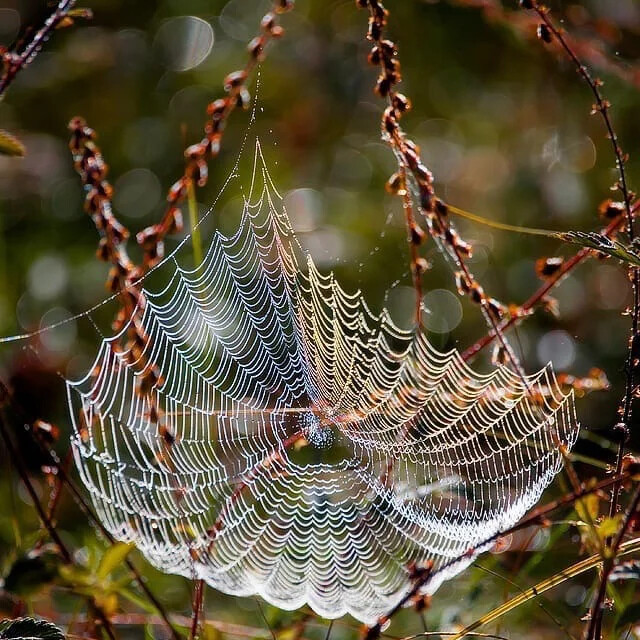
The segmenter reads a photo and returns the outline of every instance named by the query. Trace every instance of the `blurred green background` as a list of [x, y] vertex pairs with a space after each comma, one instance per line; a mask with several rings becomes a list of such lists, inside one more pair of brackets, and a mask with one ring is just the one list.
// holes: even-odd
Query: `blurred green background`
[[[82, 4], [93, 9], [94, 19], [57, 32], [33, 63], [19, 75], [0, 105], [0, 127], [17, 135], [28, 148], [24, 160], [0, 156], [0, 336], [29, 332], [84, 311], [104, 299], [107, 267], [95, 259], [97, 232], [82, 208], [83, 193], [67, 148], [67, 122], [79, 114], [97, 131], [115, 191], [114, 212], [134, 233], [161, 218], [167, 189], [182, 173], [184, 146], [201, 139], [207, 103], [221, 95], [224, 75], [244, 65], [246, 47], [269, 3], [256, 0], [147, 0], [140, 2], [98, 0]], [[412, 98], [415, 109], [402, 121], [435, 176], [437, 191], [450, 203], [501, 222], [560, 230], [598, 230], [597, 208], [615, 180], [612, 153], [600, 119], [589, 115], [592, 97], [569, 63], [535, 38], [535, 24], [519, 25], [490, 18], [501, 2], [486, 2], [487, 12], [468, 2], [388, 1], [391, 12], [389, 35], [398, 45], [405, 79], [400, 89]], [[285, 37], [269, 47], [267, 59], [249, 86], [258, 94], [256, 115], [240, 165], [239, 183], [249, 184], [254, 136], [260, 138], [274, 179], [302, 242], [323, 270], [334, 269], [346, 290], [361, 288], [374, 311], [387, 304], [398, 324], [408, 326], [413, 308], [401, 202], [384, 192], [384, 183], [395, 167], [392, 154], [380, 140], [379, 121], [384, 104], [371, 92], [376, 72], [366, 65], [366, 15], [350, 0], [298, 0], [295, 11], [284, 16]], [[557, 370], [582, 376], [595, 366], [605, 370], [613, 390], [587, 396], [577, 405], [584, 432], [576, 451], [608, 463], [614, 458], [606, 442], [623, 389], [623, 361], [627, 345], [628, 319], [620, 314], [631, 300], [626, 273], [616, 262], [590, 260], [572, 273], [554, 293], [559, 302], [560, 318], [540, 310], [510, 336], [528, 372], [552, 360]], [[38, 338], [0, 346], [0, 373], [31, 417], [56, 422], [61, 427], [60, 451], [65, 452], [68, 432], [63, 383], [57, 372], [74, 377], [86, 372], [100, 339], [94, 324], [106, 333], [116, 306], [109, 305]], [[636, 147], [640, 132], [640, 95], [633, 81], [640, 48], [640, 5], [632, 0], [576, 2], [550, 3], [569, 31], [597, 44], [604, 64], [599, 69], [623, 148], [631, 154], [628, 169], [631, 188], [640, 184]], [[568, 563], [578, 552], [576, 531], [566, 525], [538, 532], [517, 551], [482, 558], [478, 564], [508, 576], [502, 579], [476, 568], [441, 588], [426, 615], [428, 629], [448, 629], [489, 609], [508, 595]], [[522, 303], [539, 285], [533, 266], [539, 256], [572, 255], [576, 248], [543, 238], [505, 233], [457, 220], [461, 235], [475, 245], [471, 266], [487, 292], [505, 302]], [[465, 348], [487, 331], [478, 310], [455, 294], [451, 273], [429, 241], [423, 253], [434, 265], [424, 278], [426, 323], [438, 348]], [[506, 637], [566, 637], [553, 618], [575, 631], [588, 603], [590, 581], [586, 579], [560, 587], [543, 600], [547, 613], [534, 604], [507, 618], [500, 630]], [[0, 517], [0, 559], [5, 576], [38, 529], [34, 512], [4, 459], [0, 504], [11, 505], [12, 517]], [[247, 134], [249, 113], [234, 113], [227, 129], [220, 158], [210, 164], [210, 183], [197, 194], [202, 213], [206, 212], [219, 194]], [[0, 43], [9, 45], [27, 25], [40, 24], [50, 8], [35, 0], [0, 1]], [[102, 553], [102, 544], [65, 496], [59, 518], [63, 533], [89, 564]], [[207, 593], [208, 618], [266, 628], [255, 602]], [[226, 188], [202, 228], [205, 242], [217, 226], [230, 231], [239, 218], [241, 193], [237, 179]], [[189, 585], [185, 580], [144, 570], [170, 610], [189, 613]], [[43, 614], [55, 608], [69, 619], [78, 602], [62, 589], [33, 592], [33, 608]], [[423, 630], [419, 615], [406, 611], [388, 632], [396, 637]], [[264, 606], [270, 624], [277, 626], [296, 617]], [[324, 627], [313, 619], [304, 637], [323, 637]], [[334, 625], [334, 638], [353, 636], [355, 626]], [[121, 637], [142, 637], [142, 626], [125, 626]], [[603, 468], [578, 464], [581, 474], [599, 475]], [[479, 368], [488, 367], [487, 353], [476, 360]], [[504, 2], [505, 9], [517, 11], [516, 1]], [[34, 472], [42, 462], [31, 452]], [[169, 252], [182, 236], [169, 239]]]

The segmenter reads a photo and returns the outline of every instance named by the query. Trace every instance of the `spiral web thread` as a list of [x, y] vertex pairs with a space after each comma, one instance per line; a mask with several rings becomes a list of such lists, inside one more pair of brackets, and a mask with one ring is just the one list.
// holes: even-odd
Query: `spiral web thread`
[[373, 315], [359, 292], [347, 294], [331, 275], [321, 275], [300, 248], [257, 144], [253, 181], [238, 230], [230, 238], [217, 231], [202, 265], [194, 271], [181, 268], [175, 259], [165, 264], [171, 278], [162, 292], [145, 291], [147, 303], [140, 317], [149, 337], [145, 361], [157, 365], [162, 375], [152, 391], [159, 416], [136, 388], [140, 369], [115, 336], [103, 340], [91, 372], [82, 380], [68, 382], [69, 407], [75, 428], [73, 442], [76, 464], [102, 521], [117, 539], [134, 542], [153, 565], [163, 571], [201, 579], [227, 594], [258, 595], [280, 608], [295, 609], [307, 603], [321, 616], [335, 618], [347, 613], [368, 624], [390, 609], [410, 586], [410, 565], [433, 561], [435, 568], [459, 556], [465, 557], [435, 576], [425, 588], [429, 593], [473, 561], [469, 549], [518, 520], [534, 504], [563, 464], [559, 443], [571, 447], [578, 433], [572, 394], [563, 394], [549, 365], [524, 381], [504, 367], [482, 376], [466, 366], [456, 351], [438, 352], [422, 331], [405, 331], [395, 326], [386, 310]]

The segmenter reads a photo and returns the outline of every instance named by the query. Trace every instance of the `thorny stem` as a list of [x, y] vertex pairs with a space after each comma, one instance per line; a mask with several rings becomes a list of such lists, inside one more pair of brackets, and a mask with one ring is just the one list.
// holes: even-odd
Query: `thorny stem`
[[33, 60], [42, 48], [52, 33], [68, 16], [68, 14], [75, 4], [76, 0], [60, 0], [56, 8], [49, 16], [42, 27], [36, 32], [31, 40], [26, 44], [21, 52], [9, 51], [2, 52], [1, 59], [5, 66], [4, 73], [0, 79], [0, 100], [2, 99], [7, 89], [19, 72]]

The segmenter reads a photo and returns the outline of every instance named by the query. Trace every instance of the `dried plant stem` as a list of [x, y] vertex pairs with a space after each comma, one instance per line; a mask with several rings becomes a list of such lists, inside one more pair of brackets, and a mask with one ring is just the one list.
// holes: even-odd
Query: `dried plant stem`
[[412, 277], [415, 294], [415, 322], [418, 327], [421, 323], [422, 301], [422, 282], [421, 273], [422, 269], [418, 268], [420, 258], [418, 248], [418, 243], [412, 239], [412, 234], [415, 233], [416, 223], [414, 214], [413, 201], [410, 191], [406, 186], [407, 182], [407, 168], [404, 163], [400, 165], [400, 176], [405, 186], [402, 190], [403, 207], [405, 215], [411, 263], [413, 265], [412, 272]]
[[603, 557], [603, 568], [597, 593], [591, 609], [591, 613], [589, 623], [585, 635], [586, 640], [596, 640], [600, 634], [601, 617], [602, 607], [606, 594], [606, 590], [611, 573], [615, 565], [615, 562], [624, 538], [630, 529], [635, 515], [640, 505], [640, 483], [636, 488], [622, 523], [615, 537]]
[[[19, 450], [15, 447], [8, 432], [5, 422], [4, 411], [0, 411], [0, 436], [3, 440], [11, 462], [17, 471], [29, 495], [43, 525], [59, 550], [64, 564], [73, 566], [74, 559], [58, 533], [53, 522], [42, 506], [31, 481]], [[115, 640], [115, 635], [108, 618], [92, 597], [89, 597], [89, 601], [96, 613], [106, 633], [111, 640]]]
[[463, 554], [447, 561], [436, 570], [424, 569], [418, 571], [412, 587], [394, 607], [373, 626], [369, 628], [365, 640], [374, 640], [379, 637], [382, 628], [392, 617], [413, 600], [433, 577], [473, 555], [477, 549], [485, 548], [504, 536], [533, 525], [545, 525], [549, 515], [560, 508], [567, 506], [586, 496], [610, 487], [631, 477], [628, 471], [624, 473], [607, 478], [589, 487], [582, 486], [573, 491], [547, 504], [535, 509], [519, 522], [505, 530], [496, 533], [482, 541]]
[[[483, 616], [454, 635], [452, 640], [462, 640], [475, 632], [473, 631], [483, 626], [492, 623], [519, 606], [549, 590], [598, 566], [604, 564], [602, 558], [598, 553], [580, 561], [552, 575], [507, 601]], [[640, 538], [634, 538], [620, 545], [618, 550], [620, 554], [629, 555], [637, 553], [640, 548]]]
[[[42, 452], [56, 468], [57, 477], [70, 491], [77, 504], [93, 525], [98, 528], [111, 545], [116, 543], [115, 539], [102, 523], [91, 507], [87, 502], [79, 489], [72, 480], [55, 452], [46, 445], [43, 440], [30, 430], [32, 436]], [[131, 572], [143, 593], [152, 604], [167, 627], [173, 640], [180, 640], [180, 636], [172, 626], [167, 613], [162, 605], [147, 585], [143, 577], [128, 556], [124, 562]]]
[[[501, 322], [500, 329], [504, 332], [528, 316], [530, 311], [536, 307], [554, 287], [561, 283], [576, 266], [595, 254], [591, 249], [583, 248], [566, 261], [562, 265], [553, 275], [546, 279], [543, 285], [537, 290], [518, 308], [518, 312]], [[494, 341], [496, 337], [495, 332], [490, 332], [461, 353], [463, 360], [468, 361], [472, 359], [483, 349]], [[612, 237], [625, 224], [625, 216], [621, 215], [611, 221], [607, 227], [600, 232], [607, 237]], [[635, 212], [640, 206], [640, 201], [632, 207]]]
[[388, 105], [383, 114], [381, 122], [382, 137], [392, 150], [398, 163], [398, 172], [391, 177], [387, 184], [387, 190], [402, 197], [404, 206], [410, 248], [411, 266], [418, 307], [421, 300], [421, 278], [428, 265], [424, 259], [419, 257], [418, 250], [426, 235], [414, 219], [412, 207], [407, 207], [407, 198], [416, 198], [419, 209], [431, 235], [458, 270], [455, 275], [459, 293], [466, 296], [479, 307], [490, 329], [496, 334], [501, 345], [505, 361], [510, 363], [526, 385], [525, 374], [513, 350], [500, 329], [499, 322], [507, 309], [495, 299], [488, 297], [469, 269], [466, 259], [471, 255], [472, 247], [461, 238], [448, 218], [447, 206], [435, 193], [432, 174], [422, 161], [419, 147], [405, 134], [400, 125], [400, 120], [411, 107], [410, 99], [395, 90], [395, 86], [401, 81], [400, 63], [398, 59], [395, 43], [385, 38], [388, 13], [380, 0], [355, 0], [358, 7], [369, 9], [369, 25], [367, 39], [374, 43], [367, 61], [381, 70], [374, 89], [376, 93], [387, 100]]
[[14, 446], [6, 427], [4, 416], [0, 412], [0, 433], [11, 462], [14, 466], [19, 475], [46, 530], [58, 548], [63, 560], [65, 564], [72, 564], [72, 557], [65, 544], [64, 544], [51, 520], [40, 503], [36, 492], [25, 468], [22, 459], [17, 450]]
[[190, 632], [190, 640], [196, 640], [199, 636], [199, 628], [201, 616], [203, 611], [204, 604], [205, 584], [203, 579], [196, 579], [194, 583], [194, 592], [192, 604], [192, 614]]
[[247, 44], [248, 60], [242, 69], [229, 73], [224, 80], [223, 87], [228, 96], [216, 100], [208, 105], [207, 112], [209, 116], [204, 129], [205, 136], [201, 141], [186, 148], [184, 152], [185, 162], [184, 172], [168, 191], [167, 198], [168, 205], [162, 221], [143, 230], [137, 236], [138, 243], [145, 249], [150, 246], [151, 252], [145, 255], [145, 263], [149, 266], [156, 264], [163, 257], [163, 248], [157, 241], [167, 223], [179, 216], [179, 206], [187, 199], [192, 233], [195, 259], [197, 264], [202, 260], [202, 249], [198, 249], [199, 235], [197, 228], [197, 212], [192, 208], [190, 190], [206, 185], [209, 174], [208, 162], [219, 155], [225, 127], [229, 117], [238, 107], [246, 109], [250, 106], [250, 95], [246, 85], [252, 71], [265, 57], [265, 50], [270, 41], [283, 35], [284, 30], [277, 22], [277, 15], [290, 11], [294, 6], [294, 0], [273, 0], [271, 10], [263, 16], [260, 26], [260, 33]]
[[[622, 196], [626, 219], [626, 229], [631, 245], [635, 241], [634, 214], [632, 207], [632, 195], [628, 187], [625, 167], [626, 157], [620, 145], [609, 114], [611, 105], [604, 97], [600, 89], [603, 83], [600, 79], [592, 77], [588, 68], [581, 62], [568, 41], [563, 30], [557, 27], [551, 19], [548, 8], [534, 0], [526, 0], [525, 7], [528, 3], [576, 67], [579, 74], [587, 84], [595, 99], [592, 112], [601, 114], [614, 154], [616, 167], [619, 176], [616, 185]], [[633, 267], [630, 271], [633, 291], [632, 324], [625, 370], [626, 377], [625, 392], [620, 406], [621, 422], [616, 425], [621, 437], [616, 464], [616, 472], [621, 471], [625, 445], [631, 423], [635, 385], [635, 376], [638, 365], [637, 361], [640, 356], [640, 270]], [[610, 504], [610, 516], [616, 515], [619, 496], [619, 487], [615, 486]]]
[[25, 45], [20, 52], [14, 51], [2, 51], [0, 57], [5, 70], [0, 78], [0, 101], [19, 72], [29, 64], [37, 55], [54, 30], [68, 17], [69, 12], [75, 4], [76, 0], [60, 0], [55, 10], [49, 15], [44, 24]]

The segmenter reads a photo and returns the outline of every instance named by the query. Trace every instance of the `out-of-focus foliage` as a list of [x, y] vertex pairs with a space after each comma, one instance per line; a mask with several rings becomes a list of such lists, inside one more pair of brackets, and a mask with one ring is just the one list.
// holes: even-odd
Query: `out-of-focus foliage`
[[[95, 13], [92, 21], [57, 31], [33, 63], [17, 77], [0, 106], [0, 164], [0, 335], [28, 332], [83, 311], [105, 298], [106, 266], [95, 259], [96, 230], [82, 209], [83, 195], [67, 149], [67, 122], [80, 114], [99, 132], [101, 149], [111, 168], [115, 213], [135, 232], [160, 218], [167, 189], [182, 172], [184, 147], [201, 138], [206, 104], [221, 94], [224, 75], [242, 65], [246, 47], [268, 3], [261, 0], [96, 0], [84, 3]], [[465, 2], [389, 0], [390, 34], [397, 43], [403, 65], [403, 91], [412, 98], [414, 110], [402, 120], [434, 174], [438, 191], [452, 204], [494, 220], [561, 231], [593, 231], [603, 226], [597, 210], [616, 177], [609, 141], [598, 118], [590, 115], [591, 97], [570, 64], [532, 36], [536, 27], [516, 28]], [[366, 66], [365, 19], [352, 0], [301, 0], [284, 21], [286, 36], [271, 47], [252, 89], [258, 96], [254, 134], [260, 137], [276, 183], [302, 241], [323, 269], [334, 269], [346, 289], [362, 288], [374, 309], [387, 302], [398, 324], [410, 324], [413, 304], [401, 203], [383, 190], [396, 162], [379, 137], [379, 119], [384, 103], [371, 93], [376, 73]], [[67, 494], [63, 494], [56, 517], [62, 537], [74, 551], [75, 567], [61, 570], [57, 555], [40, 532], [29, 498], [0, 449], [0, 566], [4, 580], [0, 611], [11, 616], [24, 607], [73, 628], [82, 624], [83, 596], [92, 596], [115, 617], [120, 637], [161, 637], [164, 631], [122, 611], [150, 614], [138, 592]], [[586, 396], [578, 406], [584, 433], [577, 446], [577, 471], [583, 476], [599, 475], [614, 458], [611, 428], [622, 391], [628, 320], [621, 313], [631, 300], [625, 268], [612, 259], [581, 264], [556, 290], [559, 318], [540, 309], [510, 336], [529, 371], [552, 359], [556, 369], [581, 377], [597, 366], [606, 372], [613, 390]], [[497, 553], [486, 555], [464, 575], [441, 588], [424, 615], [429, 629], [454, 629], [578, 558], [582, 545], [590, 546], [582, 502], [574, 521], [515, 533]], [[75, 376], [85, 373], [98, 341], [97, 329], [85, 318], [29, 341], [0, 346], [0, 373], [29, 419], [45, 419], [61, 426], [58, 448], [64, 456], [69, 431], [62, 381], [56, 371]], [[473, 269], [487, 291], [504, 302], [522, 303], [539, 285], [534, 263], [542, 256], [571, 256], [577, 248], [553, 239], [510, 234], [457, 220], [462, 236], [474, 243]], [[607, 58], [633, 77], [639, 54], [640, 6], [632, 0], [601, 2], [551, 2], [567, 29], [599, 42]], [[457, 296], [450, 270], [429, 244], [426, 253], [433, 266], [424, 279], [426, 322], [436, 346], [465, 348], [486, 332], [478, 310]], [[590, 574], [564, 584], [501, 621], [497, 632], [512, 637], [565, 638], [564, 628], [578, 636], [590, 596]], [[623, 147], [631, 153], [628, 168], [631, 188], [640, 188], [640, 166], [634, 145], [640, 137], [640, 92], [609, 65], [599, 70]], [[207, 593], [207, 634], [268, 636], [257, 602]], [[220, 157], [210, 165], [211, 179], [197, 197], [203, 212], [215, 200], [243, 142], [250, 116], [238, 111], [230, 121]], [[5, 0], [0, 3], [0, 44], [10, 44], [28, 25], [41, 23], [50, 7], [37, 0]], [[130, 553], [168, 610], [189, 616], [190, 584], [181, 578], [157, 574], [134, 552]], [[300, 626], [305, 613], [287, 613], [262, 605], [277, 638], [323, 638], [327, 624], [312, 617]], [[202, 231], [205, 241], [216, 225], [230, 231], [237, 222], [242, 194], [225, 190]], [[637, 619], [637, 581], [612, 582], [618, 598], [615, 615], [627, 625]], [[43, 456], [20, 429], [15, 432], [42, 498], [48, 496], [53, 479], [39, 474]], [[398, 617], [389, 633], [400, 637], [423, 630], [420, 616], [408, 610]], [[115, 305], [106, 305], [91, 317], [107, 333]], [[354, 637], [358, 630], [348, 621], [334, 624], [332, 638]], [[250, 174], [251, 153], [239, 165], [246, 184]], [[516, 0], [504, 6], [517, 12]], [[486, 367], [486, 353], [476, 363]]]

